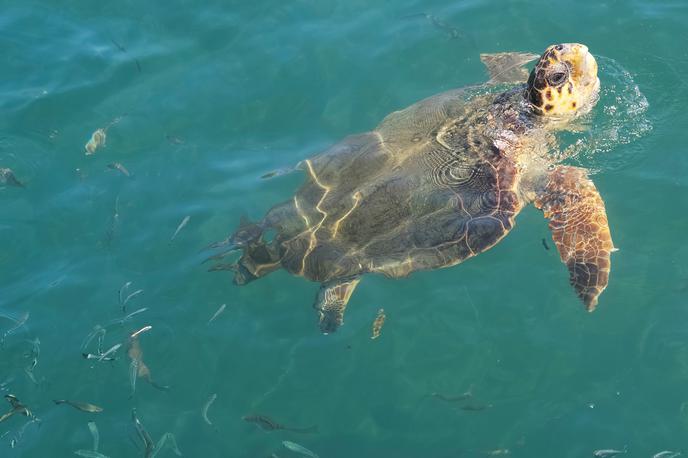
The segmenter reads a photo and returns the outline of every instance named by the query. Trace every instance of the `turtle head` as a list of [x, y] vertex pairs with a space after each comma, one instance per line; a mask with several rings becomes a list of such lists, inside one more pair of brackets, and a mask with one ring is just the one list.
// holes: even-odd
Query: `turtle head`
[[581, 44], [569, 43], [553, 45], [547, 48], [530, 74], [526, 91], [526, 96], [534, 111], [539, 115], [546, 117], [565, 118], [587, 112], [597, 103], [600, 82], [597, 76], [597, 64], [595, 59], [589, 52], [587, 46]]

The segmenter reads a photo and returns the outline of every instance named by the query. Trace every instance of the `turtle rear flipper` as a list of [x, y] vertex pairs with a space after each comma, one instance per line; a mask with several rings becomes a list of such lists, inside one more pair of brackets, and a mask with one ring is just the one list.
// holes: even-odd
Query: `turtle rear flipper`
[[610, 268], [610, 255], [614, 248], [609, 229], [604, 204], [595, 186], [584, 169], [566, 166], [558, 166], [550, 172], [546, 187], [536, 198], [535, 205], [543, 211], [546, 218], [550, 220], [549, 224], [553, 239], [558, 249], [561, 259], [568, 267], [570, 274], [570, 282], [585, 305], [588, 311], [593, 311], [602, 292], [607, 286]]
[[322, 284], [313, 307], [318, 311], [321, 332], [327, 334], [335, 332], [339, 326], [343, 325], [343, 316], [348, 302], [353, 292], [361, 278], [357, 276], [352, 278], [335, 280]]
[[516, 52], [502, 52], [504, 53], [484, 54], [480, 54], [480, 59], [487, 68], [490, 78], [490, 83], [521, 83], [528, 81], [529, 71], [522, 66], [540, 57], [538, 55], [530, 53]]

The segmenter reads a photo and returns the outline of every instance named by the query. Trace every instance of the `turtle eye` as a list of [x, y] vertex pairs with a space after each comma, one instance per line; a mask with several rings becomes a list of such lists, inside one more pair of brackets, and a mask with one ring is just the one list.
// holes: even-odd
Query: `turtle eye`
[[556, 72], [558, 73], [554, 73], [548, 77], [548, 82], [552, 85], [557, 86], [561, 84], [565, 81], [566, 77], [566, 73], [562, 72]]

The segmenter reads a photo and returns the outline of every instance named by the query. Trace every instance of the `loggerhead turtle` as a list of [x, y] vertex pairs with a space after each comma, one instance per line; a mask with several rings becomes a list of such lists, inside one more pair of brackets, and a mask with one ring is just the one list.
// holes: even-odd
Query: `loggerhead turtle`
[[210, 246], [229, 248], [211, 258], [217, 259], [238, 248], [244, 253], [236, 264], [222, 264], [210, 270], [233, 269], [235, 284], [244, 285], [280, 268], [322, 284], [313, 307], [318, 311], [321, 332], [330, 334], [342, 324], [345, 307], [363, 274], [378, 273], [395, 278], [404, 277], [415, 271], [453, 266], [494, 246], [514, 225], [514, 218], [525, 205], [532, 203], [544, 212], [561, 258], [569, 270], [571, 284], [589, 312], [593, 310], [607, 284], [613, 247], [603, 201], [585, 169], [556, 164], [557, 131], [565, 130], [577, 116], [589, 112], [598, 100], [599, 84], [596, 60], [582, 44], [560, 44], [547, 47], [530, 74], [522, 66], [539, 56], [525, 53], [482, 54], [481, 59], [492, 76], [488, 84], [519, 82], [498, 94], [485, 85], [453, 90], [426, 99], [387, 116], [374, 131], [348, 137], [322, 153], [297, 165], [308, 177], [293, 198], [272, 208], [258, 224], [243, 220], [235, 234]]

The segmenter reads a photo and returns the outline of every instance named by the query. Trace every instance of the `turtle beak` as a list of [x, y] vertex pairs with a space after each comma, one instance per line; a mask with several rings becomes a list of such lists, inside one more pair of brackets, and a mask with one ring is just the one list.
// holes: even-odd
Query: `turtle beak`
[[597, 63], [595, 59], [589, 51], [588, 47], [582, 44], [573, 43], [563, 45], [561, 53], [561, 59], [569, 63], [571, 70], [571, 75], [575, 83], [581, 87], [585, 87], [596, 84], [599, 85], [599, 81], [597, 77]]

